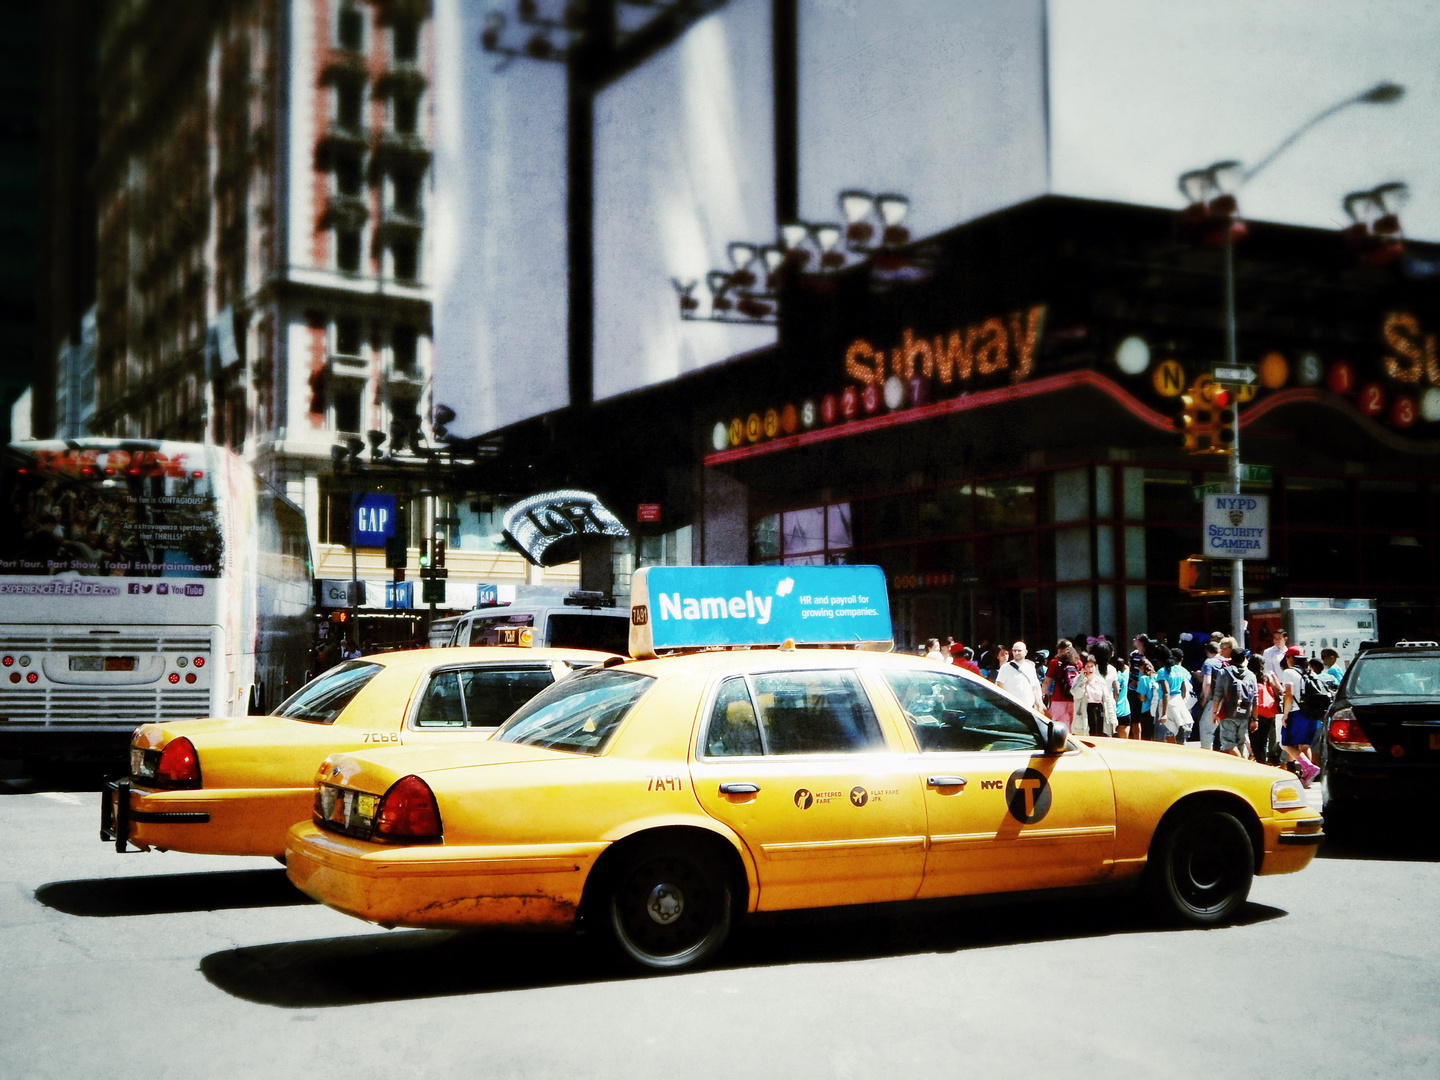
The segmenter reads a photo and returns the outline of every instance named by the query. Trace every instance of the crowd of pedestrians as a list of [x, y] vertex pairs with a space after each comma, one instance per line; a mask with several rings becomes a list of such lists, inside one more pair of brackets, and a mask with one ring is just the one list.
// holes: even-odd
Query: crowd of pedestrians
[[1078, 735], [1142, 739], [1196, 746], [1291, 769], [1307, 788], [1319, 771], [1314, 756], [1323, 720], [1344, 674], [1335, 649], [1322, 649], [1319, 657], [1307, 657], [1301, 648], [1289, 645], [1284, 630], [1275, 630], [1271, 647], [1253, 655], [1235, 639], [1217, 631], [1208, 635], [1181, 634], [1180, 639], [1199, 659], [1198, 667], [1187, 666], [1185, 649], [1170, 646], [1166, 634], [1137, 634], [1127, 655], [1103, 636], [1059, 639], [1053, 652], [1030, 649], [1024, 641], [972, 649], [950, 637], [945, 644], [931, 638], [923, 651], [928, 659], [962, 666], [992, 681], [1023, 702], [1031, 704]]

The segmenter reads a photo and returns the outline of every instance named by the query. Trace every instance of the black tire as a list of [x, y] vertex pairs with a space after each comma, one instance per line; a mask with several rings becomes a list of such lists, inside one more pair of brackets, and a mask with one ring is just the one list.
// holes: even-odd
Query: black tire
[[621, 959], [633, 968], [656, 971], [672, 971], [699, 965], [712, 957], [721, 949], [731, 929], [733, 901], [727, 876], [713, 859], [698, 851], [685, 851], [674, 845], [646, 845], [623, 855], [613, 874], [606, 906], [611, 937]]
[[1233, 917], [1245, 905], [1254, 875], [1254, 856], [1250, 837], [1241, 822], [1230, 813], [1214, 810], [1191, 810], [1166, 826], [1152, 853], [1152, 882], [1157, 898], [1175, 920], [1183, 924], [1207, 926], [1219, 924]]

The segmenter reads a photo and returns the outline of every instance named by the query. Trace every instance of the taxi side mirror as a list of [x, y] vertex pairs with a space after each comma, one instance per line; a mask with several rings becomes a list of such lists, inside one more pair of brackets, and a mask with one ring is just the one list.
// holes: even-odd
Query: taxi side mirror
[[1052, 720], [1048, 724], [1045, 741], [1045, 751], [1047, 755], [1066, 753], [1069, 730], [1061, 723]]

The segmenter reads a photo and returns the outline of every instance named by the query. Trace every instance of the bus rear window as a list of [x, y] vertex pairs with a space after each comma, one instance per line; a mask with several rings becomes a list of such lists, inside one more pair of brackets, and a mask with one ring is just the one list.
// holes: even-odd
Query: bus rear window
[[173, 447], [150, 450], [89, 447], [70, 448], [60, 443], [15, 443], [6, 448], [0, 484], [0, 575], [50, 576], [69, 573], [102, 577], [219, 577], [222, 564], [222, 538], [212, 477], [212, 456], [200, 447], [185, 452]]
[[381, 665], [359, 661], [346, 661], [324, 673], [303, 687], [278, 707], [272, 715], [314, 723], [327, 724], [332, 723], [364, 686], [382, 670]]

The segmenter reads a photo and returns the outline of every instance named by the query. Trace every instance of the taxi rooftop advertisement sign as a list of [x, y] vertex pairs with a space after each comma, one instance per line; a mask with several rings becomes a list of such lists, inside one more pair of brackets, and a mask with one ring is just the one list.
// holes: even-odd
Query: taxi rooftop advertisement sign
[[727, 646], [774, 646], [792, 638], [797, 645], [858, 645], [889, 647], [894, 641], [883, 570], [875, 566], [694, 566], [641, 568], [632, 579], [630, 650], [633, 656], [652, 656], [664, 650]]

